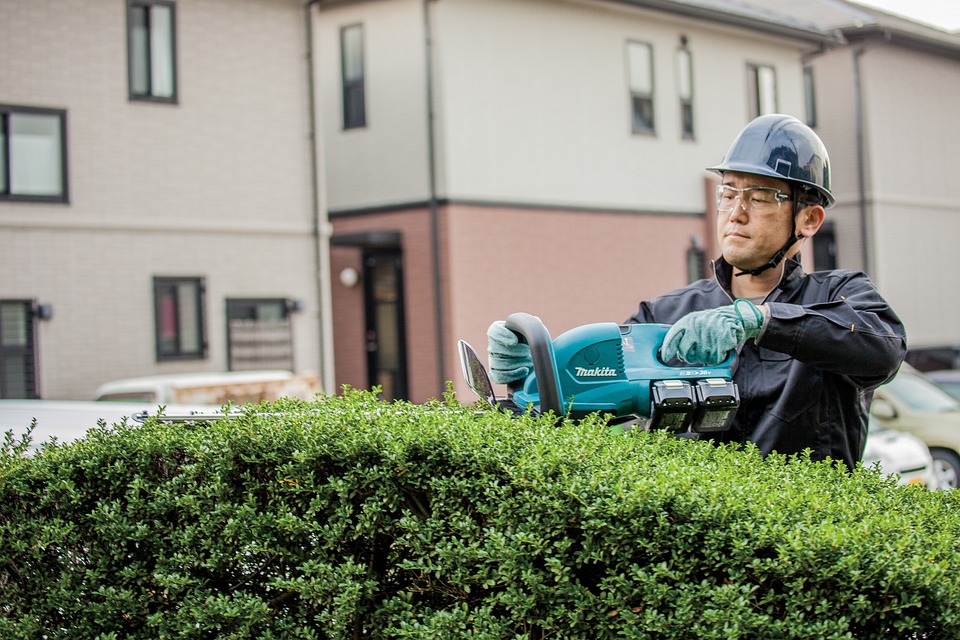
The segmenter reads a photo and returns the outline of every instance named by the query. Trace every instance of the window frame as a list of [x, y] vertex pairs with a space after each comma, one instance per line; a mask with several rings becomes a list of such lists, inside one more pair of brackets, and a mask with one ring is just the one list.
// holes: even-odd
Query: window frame
[[[292, 301], [285, 298], [226, 298], [225, 303], [225, 309], [228, 371], [236, 371], [280, 368], [295, 371], [295, 347], [293, 338]], [[266, 366], [260, 361], [256, 366], [248, 367], [237, 367], [244, 361], [236, 352], [240, 345], [233, 324], [235, 320], [253, 320], [261, 323], [264, 319], [259, 317], [261, 309], [272, 308], [280, 311], [280, 317], [275, 319], [282, 321], [286, 326], [286, 341], [289, 347], [289, 354], [288, 359], [284, 366], [274, 365]], [[242, 313], [254, 310], [255, 318], [241, 318]]]
[[[176, 5], [173, 0], [126, 0], [127, 28], [127, 69], [128, 97], [130, 101], [174, 104], [178, 103], [177, 42], [177, 32]], [[146, 72], [148, 87], [147, 92], [140, 92], [135, 90], [137, 83], [137, 66], [134, 60], [136, 48], [134, 41], [134, 25], [133, 18], [135, 10], [146, 9], [149, 15], [153, 7], [164, 7], [169, 9], [170, 13], [169, 54], [171, 92], [169, 96], [157, 94], [153, 82], [154, 50], [149, 40], [147, 46]], [[147, 33], [149, 38], [150, 32], [148, 23]]]
[[695, 140], [696, 133], [694, 106], [693, 67], [692, 54], [685, 43], [676, 50], [677, 95], [678, 94], [681, 136], [682, 140]]
[[812, 66], [807, 65], [803, 67], [803, 77], [804, 95], [806, 124], [812, 128], [817, 126], [817, 115], [814, 70]]
[[[0, 104], [0, 201], [20, 202], [69, 203], [67, 124], [67, 111], [62, 109]], [[39, 115], [56, 117], [59, 129], [59, 142], [57, 146], [59, 155], [59, 165], [60, 193], [53, 195], [18, 193], [13, 192], [12, 175], [15, 159], [11, 157], [10, 117], [16, 115]]]
[[[196, 360], [206, 359], [208, 352], [208, 343], [206, 331], [206, 294], [205, 279], [201, 277], [154, 276], [153, 282], [154, 319], [155, 335], [155, 354], [158, 362], [169, 361]], [[173, 308], [174, 336], [176, 344], [174, 349], [165, 348], [165, 326], [164, 315], [167, 311], [161, 303], [164, 288], [177, 287]], [[184, 317], [178, 303], [181, 286], [195, 287], [192, 295], [195, 312], [192, 318]], [[187, 320], [193, 323], [193, 332], [196, 337], [197, 347], [192, 349], [184, 346], [184, 325]]]
[[[11, 342], [3, 329], [4, 322], [0, 321], [0, 399], [40, 399], [39, 378], [39, 366], [37, 350], [38, 335], [37, 326], [37, 305], [35, 300], [19, 299], [0, 299], [0, 315], [3, 307], [13, 307], [22, 311], [23, 340]], [[8, 375], [9, 371], [7, 359], [11, 357], [16, 360], [23, 359], [24, 367], [23, 371], [22, 393], [13, 393], [13, 383]]]
[[[363, 128], [367, 126], [365, 36], [363, 23], [355, 23], [340, 27], [340, 67], [342, 122], [343, 130]], [[348, 58], [350, 54], [355, 54], [358, 58], [357, 64], [359, 71], [357, 78], [349, 77]], [[348, 51], [348, 34], [354, 30], [358, 31], [358, 51]]]
[[[747, 63], [748, 83], [748, 104], [751, 120], [759, 116], [779, 112], [779, 96], [776, 69], [773, 65], [753, 63]], [[769, 72], [772, 87], [767, 87], [764, 78], [765, 72]], [[766, 105], [768, 92], [772, 94], [772, 105]]]
[[[636, 135], [643, 135], [656, 136], [656, 128], [655, 91], [656, 87], [654, 71], [654, 53], [652, 44], [636, 40], [628, 39], [626, 43], [626, 53], [627, 88], [629, 93], [630, 103], [631, 132]], [[637, 48], [645, 49], [647, 66], [646, 73], [649, 87], [636, 87], [634, 82], [637, 77], [635, 73], [634, 60], [632, 53]], [[641, 119], [646, 121], [642, 126], [638, 126], [638, 101], [642, 101], [649, 111], [648, 115], [641, 114]]]

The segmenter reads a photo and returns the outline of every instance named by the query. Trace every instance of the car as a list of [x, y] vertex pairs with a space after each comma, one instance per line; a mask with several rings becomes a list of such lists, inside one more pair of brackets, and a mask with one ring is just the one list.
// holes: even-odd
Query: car
[[869, 419], [868, 432], [863, 457], [863, 467], [877, 467], [883, 476], [895, 476], [899, 485], [920, 485], [934, 491], [939, 488], [931, 454], [926, 444], [915, 436], [883, 427], [874, 419]]
[[938, 488], [945, 489], [957, 488], [960, 481], [960, 402], [950, 395], [908, 364], [904, 364], [892, 380], [876, 389], [871, 408], [871, 417], [881, 427], [911, 434], [924, 442], [929, 449], [933, 460], [933, 468]]
[[942, 369], [944, 370], [928, 371], [923, 373], [926, 377], [959, 401], [960, 401], [960, 370], [956, 369]]

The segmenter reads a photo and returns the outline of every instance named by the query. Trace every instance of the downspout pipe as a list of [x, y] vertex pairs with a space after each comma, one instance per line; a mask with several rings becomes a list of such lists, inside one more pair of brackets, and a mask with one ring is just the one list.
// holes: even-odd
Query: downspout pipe
[[307, 0], [305, 6], [306, 65], [307, 69], [307, 100], [310, 149], [311, 191], [313, 219], [312, 231], [314, 248], [316, 289], [318, 305], [319, 370], [318, 375], [323, 392], [332, 395], [335, 391], [334, 351], [332, 323], [332, 299], [330, 289], [330, 239], [333, 230], [328, 218], [325, 194], [321, 190], [320, 177], [323, 167], [320, 149], [322, 144], [317, 123], [317, 106], [315, 80], [315, 54], [313, 44], [313, 8], [322, 0]]
[[445, 341], [446, 337], [443, 313], [443, 298], [441, 272], [441, 257], [436, 169], [435, 117], [434, 110], [432, 50], [432, 33], [429, 4], [434, 0], [422, 0], [423, 16], [425, 63], [425, 91], [427, 126], [427, 149], [429, 193], [429, 209], [434, 297], [434, 311], [436, 324], [438, 388], [440, 395], [444, 392], [447, 378]]
[[863, 271], [867, 273], [871, 272], [869, 240], [866, 180], [866, 156], [863, 114], [864, 108], [863, 104], [861, 70], [861, 57], [867, 51], [865, 45], [855, 48], [853, 55], [854, 108], [857, 163], [857, 171], [860, 229], [861, 235]]

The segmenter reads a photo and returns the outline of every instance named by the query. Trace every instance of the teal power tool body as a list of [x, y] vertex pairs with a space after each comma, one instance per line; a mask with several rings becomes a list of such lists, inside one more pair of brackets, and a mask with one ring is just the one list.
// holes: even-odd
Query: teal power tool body
[[474, 392], [494, 405], [517, 412], [531, 411], [578, 419], [592, 413], [608, 414], [617, 420], [635, 417], [644, 419], [650, 428], [663, 428], [679, 434], [711, 433], [728, 430], [739, 405], [738, 389], [732, 379], [733, 353], [720, 366], [672, 365], [661, 361], [658, 351], [670, 326], [661, 324], [639, 324], [593, 323], [571, 329], [553, 340], [540, 320], [528, 313], [514, 313], [505, 320], [506, 327], [530, 346], [534, 370], [523, 378], [508, 385], [506, 399], [496, 399], [485, 368], [471, 345], [460, 340], [460, 355], [464, 376]]

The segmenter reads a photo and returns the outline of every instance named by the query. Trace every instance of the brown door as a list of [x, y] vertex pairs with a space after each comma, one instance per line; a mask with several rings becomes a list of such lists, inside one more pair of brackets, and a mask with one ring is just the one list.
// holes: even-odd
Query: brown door
[[379, 386], [382, 390], [381, 397], [386, 400], [408, 399], [402, 258], [402, 253], [396, 249], [366, 250], [364, 254], [364, 288], [366, 324], [365, 328], [369, 387]]

